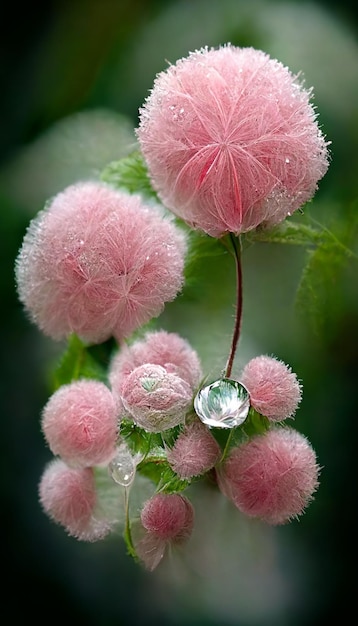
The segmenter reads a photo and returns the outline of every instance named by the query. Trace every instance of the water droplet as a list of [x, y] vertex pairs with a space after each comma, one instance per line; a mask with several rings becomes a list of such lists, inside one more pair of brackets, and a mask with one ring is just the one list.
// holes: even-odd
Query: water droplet
[[287, 156], [285, 159], [285, 163], [288, 164], [290, 163], [290, 160]]
[[228, 428], [233, 428], [238, 426], [244, 422], [247, 417], [250, 407], [250, 398], [249, 393], [245, 386], [238, 382], [227, 378], [222, 378], [200, 389], [194, 400], [194, 408], [201, 421], [209, 427]]
[[115, 457], [111, 461], [108, 466], [109, 474], [116, 483], [122, 486], [127, 487], [131, 485], [134, 479], [136, 470], [136, 465], [134, 459], [129, 450], [126, 444], [122, 443], [118, 447]]

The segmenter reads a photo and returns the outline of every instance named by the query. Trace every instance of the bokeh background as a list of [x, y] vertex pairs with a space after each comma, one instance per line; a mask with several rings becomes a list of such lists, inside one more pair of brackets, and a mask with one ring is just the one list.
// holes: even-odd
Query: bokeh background
[[[356, 598], [357, 391], [358, 311], [358, 263], [353, 257], [319, 294], [321, 310], [317, 326], [293, 306], [307, 251], [276, 245], [255, 244], [245, 251], [243, 332], [237, 366], [259, 353], [274, 354], [291, 365], [304, 384], [304, 398], [294, 426], [310, 439], [322, 467], [321, 485], [316, 498], [300, 521], [276, 529], [243, 520], [211, 490], [192, 491], [197, 511], [197, 524], [190, 550], [158, 567], [152, 575], [143, 571], [127, 556], [121, 536], [93, 545], [78, 543], [49, 521], [40, 508], [37, 495], [38, 480], [50, 455], [40, 431], [39, 417], [50, 392], [51, 373], [63, 348], [42, 336], [29, 322], [16, 298], [13, 264], [29, 221], [52, 195], [78, 179], [97, 177], [105, 164], [132, 151], [139, 110], [157, 72], [194, 49], [226, 43], [261, 48], [297, 72], [302, 71], [307, 86], [313, 86], [321, 127], [331, 143], [332, 164], [309, 210], [312, 216], [338, 236], [344, 229], [357, 197], [358, 153], [358, 71], [357, 14], [354, 4], [345, 0], [324, 2], [253, 0], [77, 0], [47, 2], [39, 5], [7, 3], [7, 17], [1, 23], [0, 252], [1, 316], [1, 481], [3, 564], [5, 578], [3, 612], [9, 603], [12, 624], [28, 618], [45, 625], [55, 618], [92, 626], [155, 624], [194, 626], [311, 626], [355, 610]], [[206, 372], [220, 368], [227, 354], [233, 319], [233, 269], [224, 261], [206, 259], [197, 269], [197, 288], [166, 309], [161, 321], [163, 327], [184, 334], [201, 355]], [[357, 235], [351, 242], [357, 254]]]

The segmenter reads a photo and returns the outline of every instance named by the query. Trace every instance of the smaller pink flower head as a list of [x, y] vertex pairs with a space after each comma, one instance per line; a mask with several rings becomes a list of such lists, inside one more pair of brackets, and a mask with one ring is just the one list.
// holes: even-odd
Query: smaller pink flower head
[[100, 343], [112, 336], [120, 340], [162, 312], [165, 303], [174, 299], [182, 287], [184, 260], [186, 246], [184, 234], [156, 207], [144, 205], [140, 197], [115, 190], [102, 183], [83, 182], [70, 186], [54, 198], [48, 207], [31, 222], [16, 261], [16, 275], [19, 297], [32, 319], [44, 333], [57, 340], [65, 338], [73, 332], [89, 343]]
[[257, 517], [270, 524], [276, 525], [285, 523], [302, 514], [312, 499], [318, 485], [319, 468], [316, 461], [316, 455], [307, 439], [295, 430], [284, 428], [275, 428], [251, 439], [232, 450], [224, 464], [217, 472], [219, 486], [221, 490], [235, 505], [242, 512], [251, 517]]
[[251, 404], [256, 411], [267, 417], [272, 421], [280, 421], [293, 416], [296, 411], [301, 400], [302, 394], [301, 386], [296, 376], [286, 364], [274, 358], [266, 356], [259, 356], [249, 361], [245, 367], [240, 378], [240, 382], [244, 384], [249, 391]]
[[42, 429], [49, 446], [54, 455], [58, 455], [70, 465], [88, 467], [103, 463], [109, 460], [115, 451], [117, 435], [117, 406], [111, 391], [103, 383], [93, 380], [81, 380], [61, 387], [52, 395], [44, 408], [42, 418]]
[[173, 470], [183, 479], [188, 479], [202, 474], [213, 468], [220, 458], [221, 452], [219, 445], [206, 427], [205, 427], [197, 420], [188, 424], [176, 440], [173, 448], [168, 451], [167, 455], [167, 459]]
[[202, 371], [198, 355], [188, 342], [177, 334], [162, 330], [154, 332], [148, 332], [143, 339], [135, 342], [130, 347], [124, 346], [113, 359], [110, 367], [109, 378], [113, 390], [117, 390], [123, 378], [132, 372], [135, 368], [149, 363], [162, 366], [168, 372], [178, 376], [188, 383], [193, 390], [197, 387], [202, 377]]
[[152, 90], [140, 111], [140, 121], [137, 134], [141, 149], [146, 160], [153, 185], [166, 206], [190, 225], [216, 237], [228, 232], [240, 233], [248, 231], [265, 222], [278, 223], [312, 197], [328, 167], [327, 144], [317, 124], [315, 110], [310, 102], [311, 92], [303, 87], [289, 69], [260, 50], [225, 45], [216, 49], [201, 48], [157, 75]]
[[48, 516], [55, 522], [63, 526], [67, 531], [69, 535], [85, 541], [95, 541], [103, 538], [109, 531], [108, 523], [96, 519], [94, 515], [97, 501], [93, 471], [91, 468], [74, 469], [69, 467], [60, 459], [55, 459], [46, 466], [39, 484], [39, 494], [41, 505]]
[[194, 520], [194, 511], [191, 503], [185, 496], [178, 494], [167, 494], [159, 493], [146, 501], [141, 512], [141, 521], [145, 529], [157, 537], [162, 540], [180, 542], [189, 538], [193, 528]]
[[124, 409], [129, 412], [135, 423], [147, 431], [157, 433], [173, 427], [184, 421], [186, 414], [192, 406], [192, 390], [186, 382], [174, 374], [167, 373], [165, 369], [158, 365], [147, 364], [136, 368], [129, 375], [125, 377], [119, 390]]

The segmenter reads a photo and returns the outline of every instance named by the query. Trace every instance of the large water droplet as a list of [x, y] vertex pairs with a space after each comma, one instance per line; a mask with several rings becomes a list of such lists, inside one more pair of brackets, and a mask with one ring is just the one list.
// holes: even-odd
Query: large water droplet
[[249, 393], [245, 386], [238, 382], [227, 378], [222, 378], [200, 389], [194, 400], [194, 408], [201, 421], [209, 427], [226, 428], [233, 428], [238, 426], [244, 422], [248, 414], [250, 407], [250, 398]]
[[122, 486], [127, 487], [131, 485], [134, 479], [136, 470], [136, 465], [134, 459], [129, 450], [126, 444], [122, 443], [118, 446], [116, 454], [109, 464], [108, 467], [109, 474], [116, 483]]

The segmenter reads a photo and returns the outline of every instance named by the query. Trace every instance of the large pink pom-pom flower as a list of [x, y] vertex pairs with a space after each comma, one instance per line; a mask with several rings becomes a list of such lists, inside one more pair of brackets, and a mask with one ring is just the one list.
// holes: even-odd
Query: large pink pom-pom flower
[[149, 363], [162, 366], [168, 373], [172, 373], [178, 376], [188, 383], [194, 390], [201, 380], [202, 374], [201, 365], [197, 354], [187, 341], [175, 333], [170, 333], [161, 329], [160, 331], [148, 332], [143, 339], [135, 342], [130, 346], [123, 346], [116, 356], [113, 358], [109, 372], [109, 380], [114, 391], [118, 389], [123, 378], [132, 372], [135, 368]]
[[124, 408], [130, 415], [135, 423], [147, 431], [157, 433], [176, 426], [185, 420], [185, 416], [192, 406], [192, 390], [186, 381], [174, 374], [168, 372], [162, 367], [158, 365], [147, 364], [136, 368], [129, 375], [124, 378], [119, 390], [120, 398]]
[[70, 468], [61, 459], [53, 459], [46, 467], [42, 475], [39, 486], [39, 493], [40, 501], [45, 512], [52, 520], [66, 529], [69, 535], [81, 540], [90, 542], [102, 539], [110, 530], [109, 524], [95, 515], [97, 500], [93, 470], [89, 468]]
[[72, 465], [87, 467], [103, 463], [109, 460], [114, 455], [117, 436], [117, 406], [111, 391], [103, 383], [93, 380], [81, 380], [61, 387], [51, 396], [44, 408], [42, 418], [42, 430], [53, 454], [61, 456], [63, 460]]
[[167, 459], [172, 468], [181, 478], [186, 479], [201, 475], [213, 468], [215, 464], [219, 461], [221, 453], [220, 447], [208, 429], [197, 420], [187, 425], [183, 431], [177, 438], [173, 447], [167, 451]]
[[276, 525], [285, 523], [302, 514], [312, 499], [318, 485], [319, 468], [316, 461], [316, 455], [307, 439], [301, 434], [293, 429], [281, 428], [275, 428], [244, 443], [232, 450], [224, 464], [217, 472], [219, 486], [222, 492], [231, 500], [240, 511], [251, 517], [257, 517], [270, 524]]
[[70, 186], [54, 198], [48, 207], [33, 220], [26, 234], [16, 262], [16, 275], [19, 297], [33, 320], [44, 333], [55, 339], [63, 339], [73, 332], [90, 343], [100, 343], [113, 335], [119, 340], [162, 312], [165, 303], [174, 299], [182, 286], [185, 245], [184, 234], [156, 208], [144, 205], [139, 196], [131, 196], [99, 183], [85, 182]]
[[267, 417], [272, 421], [280, 421], [293, 416], [297, 409], [302, 397], [302, 389], [297, 377], [286, 364], [272, 357], [262, 355], [253, 359], [248, 362], [243, 371], [240, 380], [249, 391], [251, 404], [256, 411]]
[[229, 45], [214, 49], [200, 49], [157, 75], [152, 91], [140, 111], [140, 121], [137, 134], [154, 186], [165, 205], [190, 225], [216, 237], [228, 232], [239, 234], [250, 230], [265, 222], [278, 223], [312, 197], [328, 166], [327, 144], [317, 124], [315, 111], [310, 102], [311, 92], [303, 87], [287, 68], [261, 51]]
[[136, 550], [137, 554], [147, 569], [153, 571], [157, 566], [163, 557], [168, 546], [173, 545], [180, 545], [184, 542], [189, 539], [193, 528], [194, 520], [194, 510], [192, 505], [188, 499], [184, 496], [179, 494], [163, 494], [159, 493], [154, 496], [145, 502], [141, 514], [141, 522], [145, 531], [141, 538], [136, 543]]

